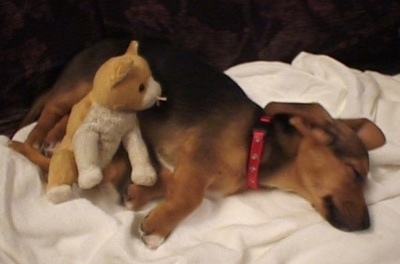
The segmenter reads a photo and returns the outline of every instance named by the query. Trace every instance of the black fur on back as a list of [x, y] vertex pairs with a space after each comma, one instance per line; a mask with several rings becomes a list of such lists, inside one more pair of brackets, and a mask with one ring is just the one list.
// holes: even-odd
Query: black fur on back
[[249, 100], [240, 87], [231, 79], [220, 71], [214, 68], [196, 56], [177, 47], [157, 41], [145, 40], [140, 42], [139, 49], [139, 54], [145, 58], [149, 64], [155, 79], [162, 85], [163, 95], [167, 97], [167, 101], [162, 103], [160, 107], [154, 107], [148, 111], [144, 111], [139, 115], [147, 115], [148, 112], [152, 112], [152, 117], [158, 116], [161, 119], [166, 119], [172, 114], [175, 120], [185, 126], [195, 123], [205, 118], [218, 119], [218, 116], [234, 115], [235, 111], [250, 105], [253, 108], [257, 106]]

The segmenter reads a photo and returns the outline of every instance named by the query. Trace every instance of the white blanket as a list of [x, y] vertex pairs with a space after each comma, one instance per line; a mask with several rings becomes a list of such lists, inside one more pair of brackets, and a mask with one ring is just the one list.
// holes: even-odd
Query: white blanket
[[[348, 233], [336, 230], [320, 217], [305, 200], [296, 195], [277, 190], [267, 191], [252, 191], [220, 200], [206, 199], [196, 211], [181, 223], [163, 245], [156, 251], [148, 250], [140, 240], [137, 229], [145, 214], [154, 206], [155, 201], [139, 212], [132, 212], [119, 205], [116, 193], [111, 186], [103, 186], [90, 191], [80, 192], [75, 189], [75, 200], [54, 206], [44, 197], [44, 187], [39, 169], [22, 156], [7, 148], [7, 138], [0, 135], [0, 231], [0, 263], [53, 264], [57, 263], [76, 264], [91, 263], [95, 264], [126, 263], [230, 263], [305, 263], [338, 263], [365, 264], [400, 263], [400, 127], [400, 76], [385, 76], [375, 72], [362, 72], [350, 69], [329, 57], [302, 53], [290, 64], [271, 62], [256, 62], [239, 65], [228, 70], [227, 74], [233, 77], [253, 100], [262, 106], [271, 101], [319, 102], [327, 108], [334, 117], [366, 117], [376, 122], [386, 134], [387, 145], [370, 153], [372, 166], [366, 192], [373, 226], [367, 231]], [[14, 136], [19, 140], [24, 140], [31, 126]]]

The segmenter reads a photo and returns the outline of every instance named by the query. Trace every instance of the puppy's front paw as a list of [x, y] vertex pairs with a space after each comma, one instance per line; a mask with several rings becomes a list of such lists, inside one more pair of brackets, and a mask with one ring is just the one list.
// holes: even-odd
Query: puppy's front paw
[[149, 186], [151, 186], [155, 184], [157, 180], [157, 176], [156, 172], [153, 167], [149, 164], [137, 164], [139, 165], [134, 165], [132, 169], [131, 178], [132, 182], [138, 185]]
[[150, 235], [144, 235], [140, 238], [142, 238], [142, 240], [148, 248], [154, 250], [158, 248], [165, 240], [166, 239], [160, 236], [161, 235], [152, 234]]
[[130, 184], [127, 189], [126, 193], [123, 197], [124, 205], [129, 209], [134, 210], [138, 210], [147, 203], [149, 199], [148, 198], [147, 192], [149, 187], [140, 186], [135, 184]]
[[103, 175], [101, 169], [97, 167], [90, 167], [90, 168], [82, 170], [79, 172], [78, 183], [79, 187], [83, 189], [89, 189], [95, 186], [101, 182], [103, 178]]
[[144, 230], [143, 232], [143, 225], [142, 225], [139, 230], [140, 235], [143, 242], [149, 249], [154, 250], [164, 243], [165, 239], [166, 238], [162, 236], [157, 234], [146, 234]]

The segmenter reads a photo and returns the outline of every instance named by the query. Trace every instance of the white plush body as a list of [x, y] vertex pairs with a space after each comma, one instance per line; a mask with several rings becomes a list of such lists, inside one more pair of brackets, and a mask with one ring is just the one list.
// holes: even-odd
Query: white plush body
[[131, 111], [127, 112], [111, 110], [96, 103], [94, 103], [80, 126], [73, 137], [72, 143], [78, 170], [78, 183], [80, 188], [88, 189], [100, 183], [103, 179], [102, 170], [112, 159], [119, 147], [121, 140], [128, 153], [132, 168], [131, 180], [137, 184], [146, 185], [152, 185], [156, 180], [156, 173], [151, 165], [146, 147], [142, 139], [135, 112]]

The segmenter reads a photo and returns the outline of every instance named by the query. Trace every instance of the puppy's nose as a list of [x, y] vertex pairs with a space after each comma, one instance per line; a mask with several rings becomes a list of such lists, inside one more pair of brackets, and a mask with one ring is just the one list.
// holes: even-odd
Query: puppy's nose
[[367, 229], [369, 228], [371, 224], [370, 221], [370, 217], [368, 211], [367, 211], [364, 216], [362, 223], [362, 230]]

